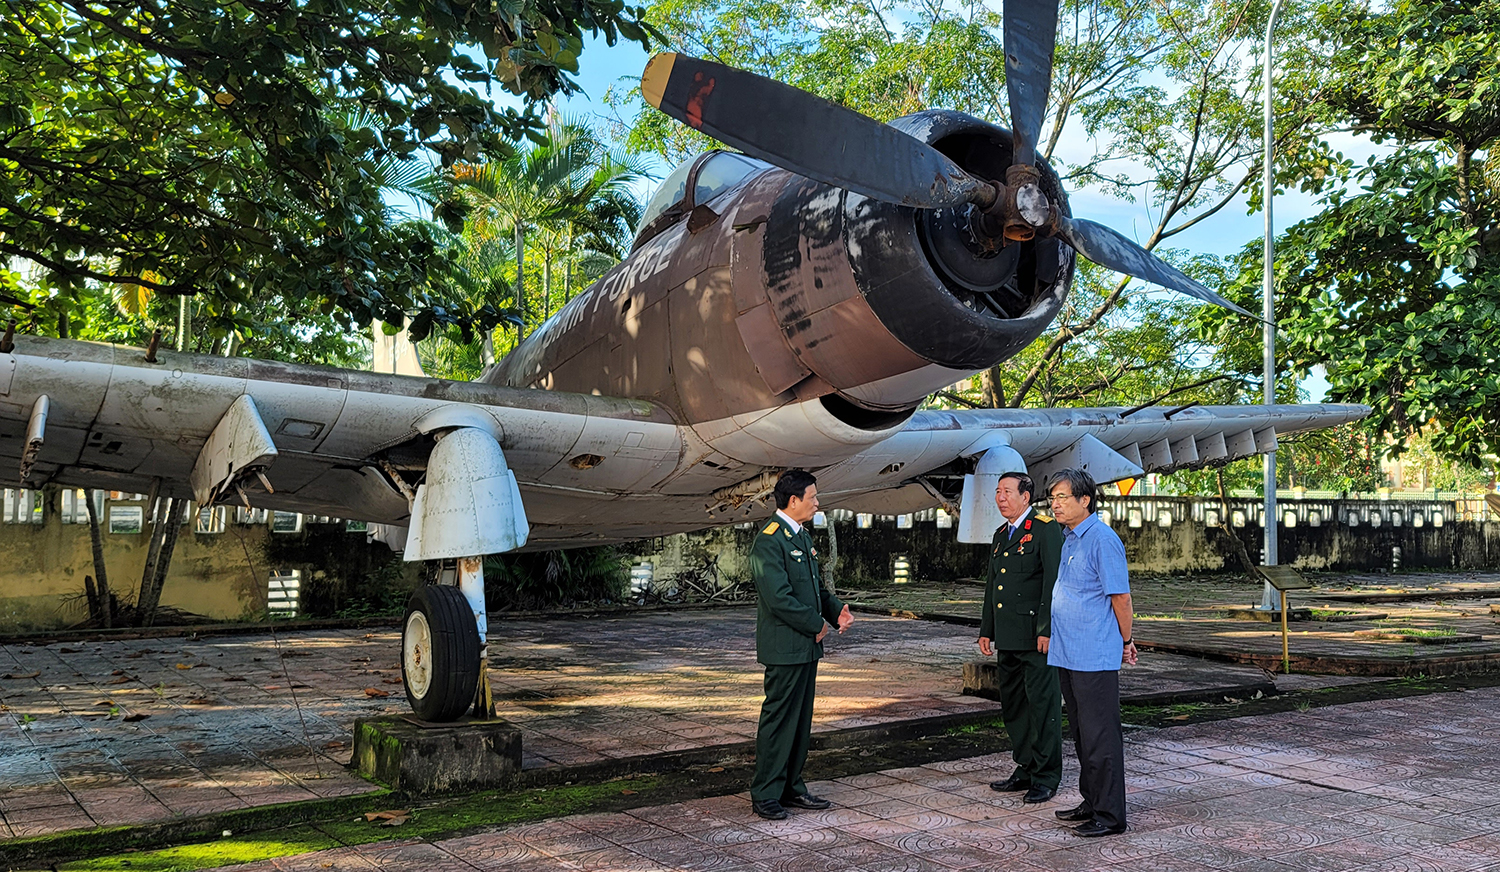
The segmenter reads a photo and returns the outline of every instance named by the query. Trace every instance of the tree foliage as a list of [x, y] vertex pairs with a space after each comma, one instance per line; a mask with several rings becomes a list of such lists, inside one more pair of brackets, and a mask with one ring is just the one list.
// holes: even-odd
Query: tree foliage
[[[1389, 6], [1340, 4], [1323, 9], [1317, 30], [1331, 49], [1327, 65], [1316, 73], [1324, 84], [1316, 108], [1325, 129], [1359, 131], [1386, 149], [1325, 194], [1321, 213], [1287, 230], [1278, 243], [1276, 274], [1280, 350], [1296, 375], [1319, 363], [1326, 365], [1333, 399], [1371, 404], [1379, 432], [1396, 435], [1398, 451], [1415, 432], [1427, 430], [1435, 450], [1447, 456], [1472, 460], [1500, 451], [1500, 377], [1495, 350], [1500, 344], [1500, 118], [1500, 1], [1402, 0]], [[1204, 320], [1229, 357], [1243, 362], [1255, 354], [1236, 330], [1211, 313]], [[1239, 298], [1257, 299], [1260, 273], [1258, 242], [1240, 257]], [[1277, 166], [1279, 179], [1294, 178], [1296, 167]]]
[[[391, 215], [381, 196], [394, 170], [509, 153], [505, 141], [534, 133], [541, 125], [531, 110], [498, 109], [489, 98], [496, 89], [533, 101], [575, 89], [571, 79], [586, 32], [647, 42], [639, 13], [617, 0], [353, 0], [288, 0], [284, 2], [181, 0], [0, 0], [0, 253], [16, 266], [0, 273], [0, 292], [23, 291], [55, 308], [93, 284], [167, 294], [203, 294], [218, 305], [241, 306], [262, 295], [296, 300], [347, 327], [425, 310], [448, 322], [497, 322], [499, 315], [444, 306], [441, 281], [450, 252], [424, 228]], [[433, 201], [437, 217], [455, 228], [463, 221], [457, 203]]]

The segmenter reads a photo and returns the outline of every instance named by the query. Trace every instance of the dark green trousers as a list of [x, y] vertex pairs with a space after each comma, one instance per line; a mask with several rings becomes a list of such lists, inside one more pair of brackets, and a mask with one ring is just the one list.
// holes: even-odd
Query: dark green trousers
[[1058, 670], [1048, 665], [1046, 655], [1036, 651], [1002, 651], [997, 651], [998, 683], [1003, 718], [1013, 747], [1013, 758], [1019, 770], [1028, 776], [1032, 784], [1055, 790], [1059, 786], [1062, 772], [1061, 695]]
[[751, 788], [753, 801], [780, 800], [808, 793], [801, 774], [809, 750], [817, 667], [817, 661], [803, 664], [765, 666], [764, 689], [765, 694], [756, 737], [756, 768]]

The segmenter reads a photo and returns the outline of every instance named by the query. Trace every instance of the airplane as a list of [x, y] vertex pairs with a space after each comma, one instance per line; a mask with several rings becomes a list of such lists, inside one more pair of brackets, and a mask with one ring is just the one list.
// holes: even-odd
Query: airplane
[[1056, 7], [1027, 0], [1006, 0], [1004, 24], [1013, 132], [952, 110], [928, 110], [883, 124], [775, 81], [683, 55], [657, 54], [643, 73], [642, 91], [653, 106], [735, 148], [705, 152], [674, 169], [648, 203], [630, 254], [473, 383], [17, 335], [0, 338], [0, 476], [10, 485], [99, 488], [367, 520], [410, 561], [442, 561], [441, 581], [415, 590], [403, 621], [402, 662], [406, 696], [418, 718], [439, 723], [493, 712], [487, 681], [483, 554], [619, 542], [768, 517], [775, 476], [793, 466], [815, 471], [823, 505], [888, 515], [942, 506], [957, 514], [960, 542], [988, 542], [1000, 519], [990, 496], [1002, 471], [1083, 468], [1101, 482], [1228, 461], [1274, 450], [1279, 436], [1358, 420], [1370, 410], [1356, 405], [921, 410], [927, 396], [1017, 354], [1048, 327], [1066, 301], [1078, 252], [1107, 267], [1249, 315], [1103, 225], [1072, 217], [1060, 179], [1034, 149], [1049, 86]]

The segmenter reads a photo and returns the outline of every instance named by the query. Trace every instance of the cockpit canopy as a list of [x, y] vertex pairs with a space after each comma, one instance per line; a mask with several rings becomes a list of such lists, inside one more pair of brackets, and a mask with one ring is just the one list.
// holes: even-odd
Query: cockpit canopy
[[706, 204], [750, 177], [771, 168], [770, 164], [736, 153], [714, 150], [695, 156], [678, 165], [665, 179], [646, 207], [632, 248], [637, 248], [687, 215], [695, 206]]

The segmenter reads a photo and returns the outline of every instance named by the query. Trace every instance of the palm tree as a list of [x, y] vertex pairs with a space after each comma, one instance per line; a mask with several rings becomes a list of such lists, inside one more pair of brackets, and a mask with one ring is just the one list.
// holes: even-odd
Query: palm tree
[[[628, 196], [628, 186], [644, 174], [630, 159], [611, 155], [587, 125], [565, 121], [553, 115], [541, 140], [505, 159], [478, 165], [459, 165], [453, 172], [454, 181], [472, 205], [469, 232], [480, 238], [494, 238], [503, 233], [511, 236], [515, 263], [514, 301], [516, 309], [526, 312], [525, 282], [527, 237], [533, 231], [564, 231], [571, 225], [584, 228], [582, 235], [593, 240], [609, 228], [608, 220], [591, 216], [609, 202], [609, 214], [639, 214], [615, 201]], [[550, 311], [550, 254], [557, 250], [554, 244], [543, 249], [548, 254], [542, 273], [547, 307]], [[493, 336], [485, 334], [483, 355], [486, 365], [494, 361]], [[517, 325], [516, 343], [525, 337], [525, 326]]]

